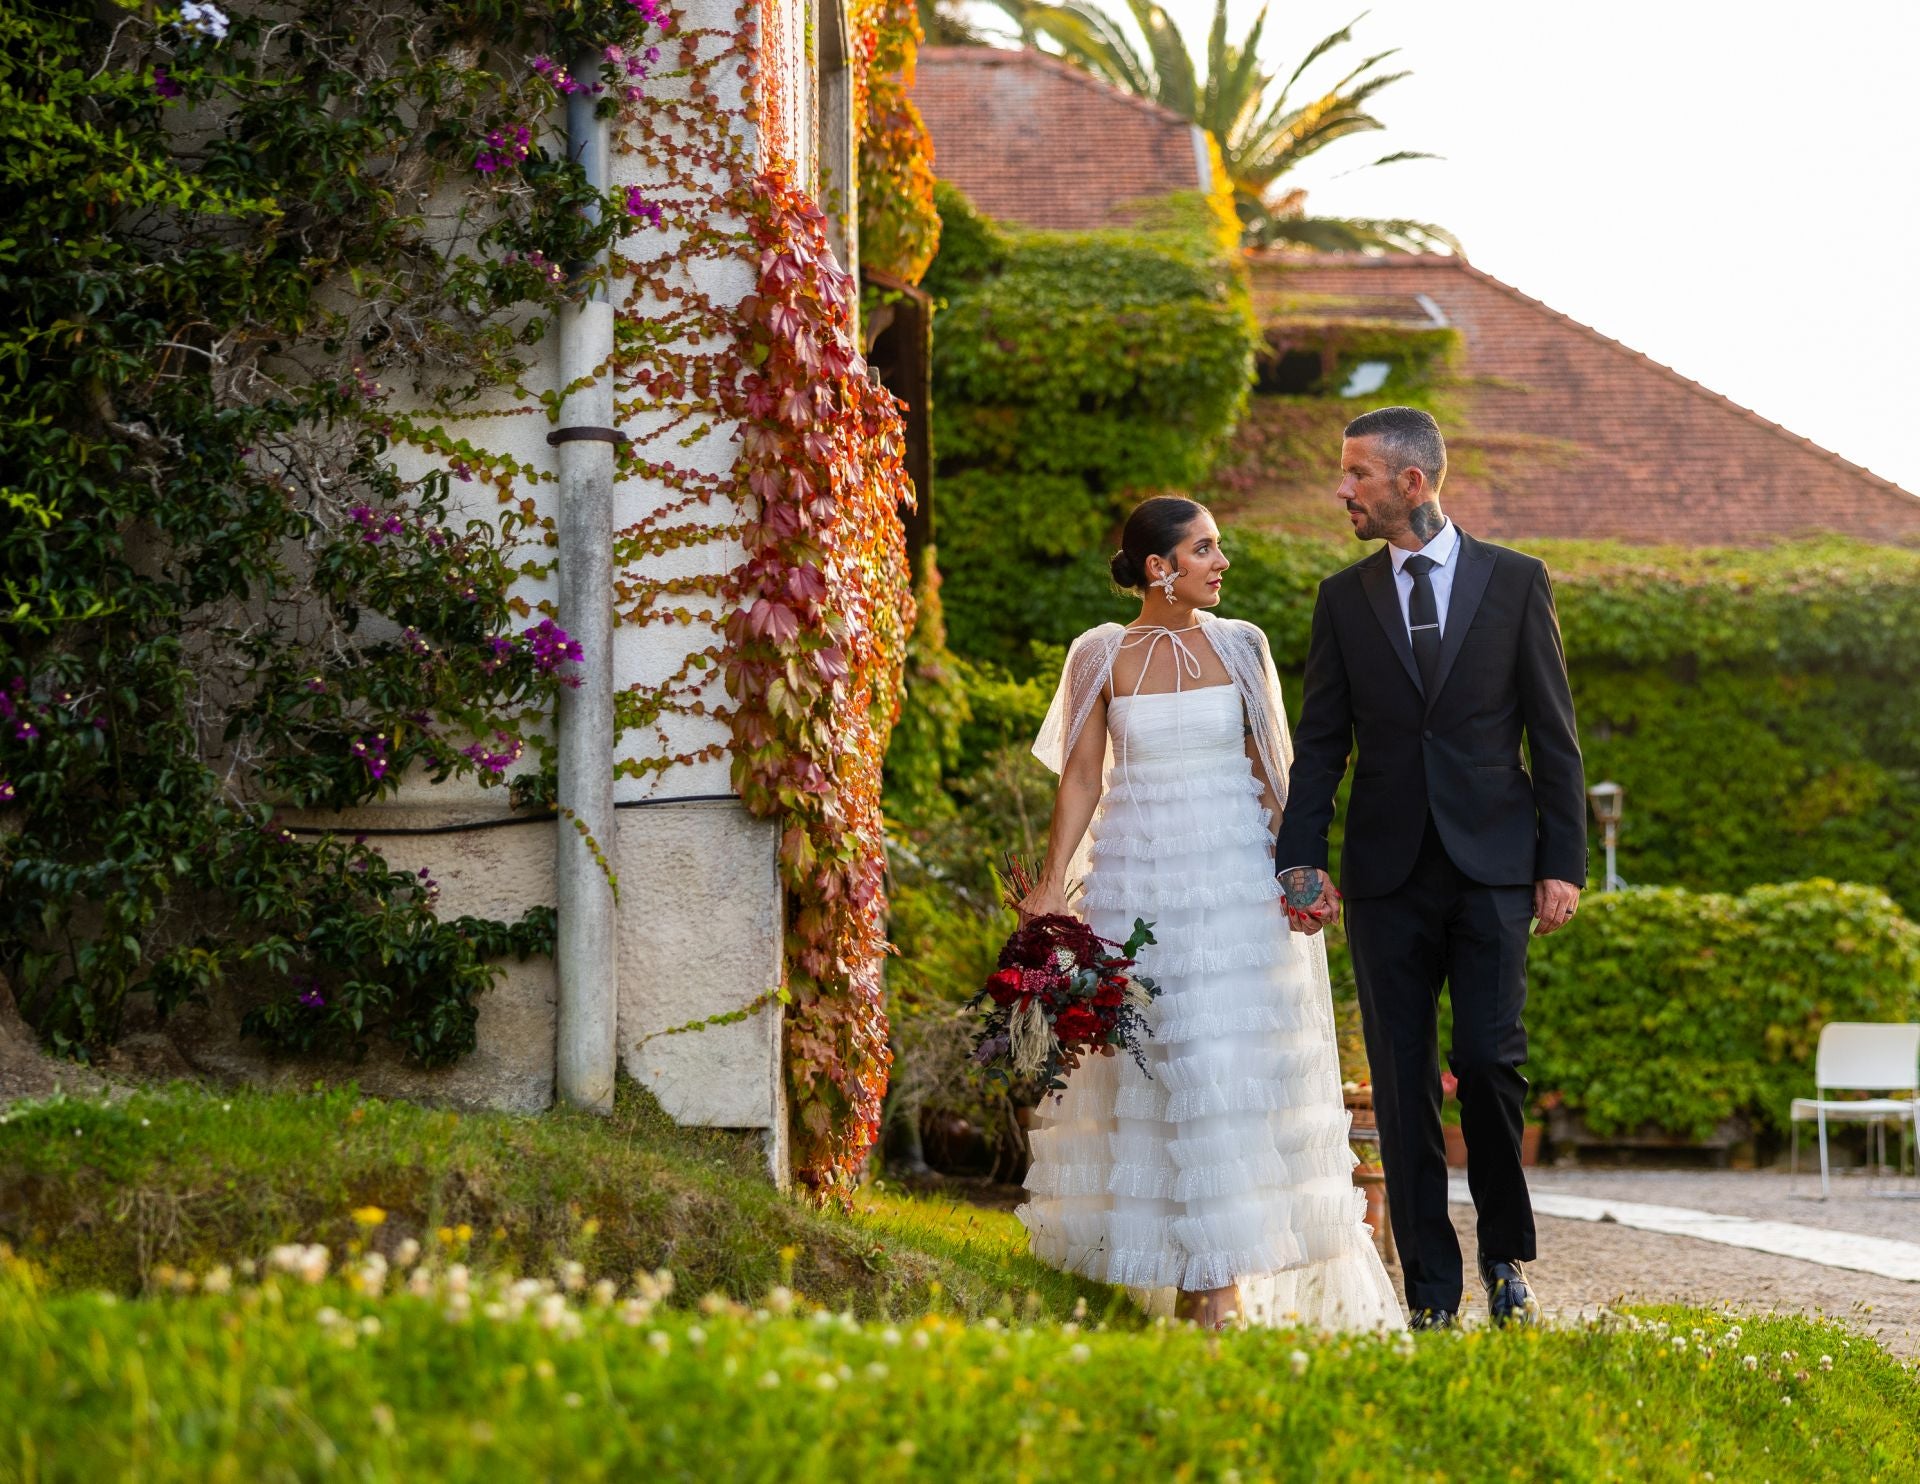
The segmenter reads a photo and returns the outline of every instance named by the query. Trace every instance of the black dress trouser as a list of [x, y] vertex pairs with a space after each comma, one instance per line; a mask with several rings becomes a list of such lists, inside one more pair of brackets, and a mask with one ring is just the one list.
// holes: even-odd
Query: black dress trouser
[[1437, 1049], [1437, 1009], [1443, 981], [1451, 999], [1454, 1026], [1449, 1061], [1456, 1078], [1480, 1248], [1491, 1259], [1527, 1261], [1535, 1257], [1535, 1225], [1520, 1160], [1524, 1095], [1526, 956], [1532, 909], [1532, 887], [1481, 885], [1454, 866], [1429, 816], [1420, 853], [1407, 881], [1390, 895], [1347, 900], [1345, 907], [1387, 1183], [1389, 1211], [1411, 1309], [1459, 1310], [1463, 1281], [1462, 1258], [1450, 1216]]

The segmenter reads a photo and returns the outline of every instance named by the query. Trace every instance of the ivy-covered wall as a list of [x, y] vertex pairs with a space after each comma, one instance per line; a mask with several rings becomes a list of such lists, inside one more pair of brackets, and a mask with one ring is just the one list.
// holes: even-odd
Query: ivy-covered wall
[[1200, 194], [1156, 203], [1137, 229], [1073, 233], [1004, 231], [973, 211], [957, 190], [941, 185], [942, 247], [923, 285], [946, 302], [936, 321], [934, 412], [938, 529], [952, 642], [959, 653], [1020, 663], [1023, 636], [1055, 607], [1055, 584], [1078, 555], [1105, 544], [1130, 502], [1153, 490], [1190, 487], [1202, 481], [1246, 400], [1256, 339], [1241, 265], [1222, 245], [1213, 205]]

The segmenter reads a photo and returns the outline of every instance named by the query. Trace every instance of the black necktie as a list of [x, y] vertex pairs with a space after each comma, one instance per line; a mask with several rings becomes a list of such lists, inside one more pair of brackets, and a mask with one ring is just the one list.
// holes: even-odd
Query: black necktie
[[1405, 561], [1404, 570], [1412, 576], [1413, 585], [1409, 606], [1410, 638], [1424, 693], [1430, 702], [1433, 696], [1441, 649], [1441, 633], [1436, 600], [1429, 574], [1438, 563], [1425, 555], [1415, 554]]

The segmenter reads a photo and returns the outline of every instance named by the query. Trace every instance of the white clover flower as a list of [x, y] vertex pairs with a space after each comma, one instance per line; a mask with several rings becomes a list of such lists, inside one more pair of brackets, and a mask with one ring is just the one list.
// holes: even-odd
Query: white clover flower
[[1086, 1298], [1082, 1296], [1077, 1298], [1072, 1311], [1073, 1320], [1084, 1320], [1089, 1312]]
[[564, 1323], [564, 1317], [568, 1312], [564, 1296], [559, 1294], [550, 1294], [542, 1297], [537, 1312], [539, 1322], [544, 1329], [556, 1329]]
[[1752, 1354], [1747, 1354], [1742, 1359], [1743, 1367], [1748, 1371], [1755, 1371], [1758, 1366], [1758, 1357]]
[[449, 1291], [455, 1293], [465, 1293], [469, 1290], [470, 1272], [465, 1264], [455, 1263], [447, 1269], [445, 1281]]
[[226, 1264], [220, 1264], [211, 1269], [200, 1282], [204, 1292], [215, 1295], [227, 1294], [232, 1288], [232, 1270]]
[[434, 1286], [433, 1274], [427, 1269], [421, 1266], [414, 1269], [409, 1275], [407, 1282], [407, 1290], [416, 1297], [426, 1297], [432, 1294]]
[[868, 1379], [876, 1382], [886, 1379], [890, 1372], [888, 1366], [883, 1362], [875, 1361], [866, 1365], [864, 1373]]
[[583, 1398], [579, 1392], [568, 1391], [562, 1398], [564, 1405], [570, 1408], [580, 1408], [583, 1404]]
[[610, 1279], [603, 1278], [594, 1284], [592, 1292], [593, 1301], [597, 1306], [604, 1307], [611, 1306], [617, 1294], [617, 1285]]
[[794, 1300], [792, 1292], [784, 1286], [777, 1286], [770, 1289], [766, 1297], [766, 1308], [770, 1311], [784, 1316], [792, 1311]]
[[671, 1346], [670, 1336], [664, 1331], [655, 1330], [648, 1334], [647, 1342], [650, 1348], [660, 1355], [665, 1356], [670, 1352]]
[[570, 1260], [561, 1264], [561, 1284], [568, 1292], [579, 1292], [585, 1285], [585, 1270], [583, 1264]]
[[1818, 1367], [1821, 1372], [1830, 1372], [1833, 1368], [1834, 1362], [1832, 1356], [1823, 1354], [1818, 1358]]
[[700, 1299], [697, 1306], [702, 1313], [712, 1317], [716, 1317], [725, 1313], [731, 1308], [731, 1302], [724, 1294], [711, 1290]]
[[995, 1317], [989, 1316], [980, 1321], [980, 1328], [989, 1332], [998, 1332], [1001, 1328], [1001, 1322]]
[[833, 1391], [839, 1386], [839, 1379], [833, 1372], [823, 1371], [816, 1376], [816, 1386], [823, 1391]]
[[1295, 1350], [1290, 1353], [1289, 1362], [1292, 1371], [1295, 1376], [1303, 1376], [1308, 1369], [1310, 1358], [1304, 1351]]
[[382, 1327], [381, 1321], [376, 1315], [366, 1315], [360, 1320], [359, 1329], [362, 1334], [369, 1336], [379, 1335]]
[[215, 5], [204, 0], [184, 0], [180, 20], [182, 27], [194, 34], [217, 42], [226, 39], [230, 24], [230, 18]]
[[703, 1327], [695, 1325], [689, 1327], [686, 1332], [686, 1338], [688, 1343], [696, 1347], [704, 1346], [707, 1339], [707, 1333]]
[[768, 1390], [777, 1389], [781, 1383], [781, 1379], [777, 1371], [769, 1369], [760, 1376], [757, 1383], [760, 1388]]
[[889, 1346], [898, 1346], [901, 1342], [901, 1333], [895, 1328], [889, 1327], [882, 1331], [880, 1338], [883, 1343]]
[[1068, 1358], [1077, 1363], [1084, 1363], [1091, 1358], [1091, 1348], [1086, 1344], [1083, 1342], [1074, 1344], [1068, 1351]]
[[[930, 1344], [930, 1337], [926, 1330], [916, 1330], [911, 1337], [911, 1344], [918, 1349], [927, 1349]], [[1915, 1373], [1920, 1376], [1920, 1371]]]
[[417, 1239], [410, 1237], [403, 1240], [396, 1249], [394, 1261], [396, 1265], [405, 1268], [412, 1268], [418, 1260], [421, 1250], [421, 1245]]
[[459, 1323], [464, 1321], [469, 1317], [471, 1308], [471, 1296], [465, 1292], [455, 1292], [448, 1295], [445, 1317], [450, 1322]]

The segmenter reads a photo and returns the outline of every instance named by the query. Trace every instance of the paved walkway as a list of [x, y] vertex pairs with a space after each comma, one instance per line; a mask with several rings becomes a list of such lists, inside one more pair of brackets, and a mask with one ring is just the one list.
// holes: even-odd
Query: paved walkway
[[[1907, 1281], [1920, 1282], [1920, 1244], [1848, 1230], [1675, 1206], [1632, 1201], [1609, 1195], [1563, 1193], [1549, 1188], [1533, 1191], [1533, 1210], [1540, 1215], [1594, 1222], [1611, 1222], [1642, 1230], [1689, 1237]], [[1455, 1205], [1472, 1204], [1466, 1180], [1454, 1179], [1449, 1196]]]
[[[1529, 1172], [1539, 1224], [1539, 1260], [1529, 1267], [1544, 1306], [1552, 1314], [1571, 1317], [1602, 1305], [1676, 1303], [1758, 1312], [1823, 1314], [1877, 1338], [1897, 1355], [1920, 1357], [1920, 1274], [1904, 1278], [1862, 1267], [1861, 1256], [1874, 1257], [1876, 1266], [1894, 1268], [1920, 1250], [1920, 1201], [1880, 1198], [1860, 1176], [1836, 1177], [1832, 1200], [1818, 1202], [1817, 1172], [1796, 1181], [1772, 1172], [1540, 1171]], [[1471, 1205], [1452, 1208], [1464, 1253], [1473, 1252]], [[1482, 1307], [1477, 1283], [1468, 1282], [1467, 1312]], [[1889, 1179], [1875, 1188], [1897, 1189]], [[1777, 1250], [1791, 1241], [1794, 1253]]]

